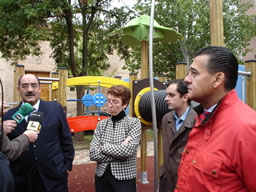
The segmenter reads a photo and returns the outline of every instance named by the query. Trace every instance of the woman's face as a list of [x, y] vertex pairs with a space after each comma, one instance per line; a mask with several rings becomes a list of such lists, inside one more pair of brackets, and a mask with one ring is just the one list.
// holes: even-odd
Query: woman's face
[[127, 104], [123, 105], [122, 102], [122, 101], [121, 97], [117, 97], [111, 94], [109, 94], [107, 95], [108, 109], [109, 113], [113, 116], [115, 116], [121, 112], [122, 110], [126, 108]]

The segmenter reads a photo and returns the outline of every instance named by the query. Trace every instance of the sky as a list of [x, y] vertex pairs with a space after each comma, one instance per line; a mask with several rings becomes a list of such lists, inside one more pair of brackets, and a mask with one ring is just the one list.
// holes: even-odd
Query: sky
[[137, 1], [138, 0], [116, 0], [112, 1], [112, 6], [115, 7], [119, 7], [127, 5], [127, 6], [131, 8]]

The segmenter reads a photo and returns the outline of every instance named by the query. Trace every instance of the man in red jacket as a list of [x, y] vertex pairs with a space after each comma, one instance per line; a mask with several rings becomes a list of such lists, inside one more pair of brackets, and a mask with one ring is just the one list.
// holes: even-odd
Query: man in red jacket
[[256, 157], [255, 153], [256, 145], [256, 112], [241, 101], [238, 97], [234, 89], [236, 84], [238, 73], [238, 63], [236, 58], [229, 49], [222, 47], [209, 46], [199, 51], [190, 67], [190, 71], [185, 80], [188, 85], [188, 94], [189, 98], [202, 104], [205, 111], [199, 117], [189, 136], [188, 142], [184, 150], [178, 172], [178, 180], [175, 191], [198, 191], [202, 192], [209, 191], [237, 192], [256, 191]]

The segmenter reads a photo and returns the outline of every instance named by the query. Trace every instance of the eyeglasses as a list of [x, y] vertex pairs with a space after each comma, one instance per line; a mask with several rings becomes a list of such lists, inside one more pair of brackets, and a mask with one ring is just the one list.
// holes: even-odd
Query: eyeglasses
[[27, 89], [31, 86], [32, 89], [36, 89], [40, 86], [36, 83], [33, 83], [29, 84], [25, 83], [27, 84], [23, 84], [21, 85], [22, 89]]
[[107, 100], [108, 105], [109, 104], [111, 104], [114, 105], [112, 104], [116, 105], [120, 103], [118, 100]]

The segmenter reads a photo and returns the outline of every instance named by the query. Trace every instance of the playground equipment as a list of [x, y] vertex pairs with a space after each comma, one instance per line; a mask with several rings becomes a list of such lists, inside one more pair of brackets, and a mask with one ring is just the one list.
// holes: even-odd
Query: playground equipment
[[102, 120], [110, 117], [106, 116], [78, 116], [76, 117], [71, 117], [67, 118], [67, 119], [70, 129], [71, 132], [74, 133], [78, 132], [83, 131], [95, 130], [97, 124], [99, 120]]
[[[70, 78], [66, 79], [66, 83], [68, 87], [73, 86], [85, 85], [90, 86], [98, 86], [99, 81], [100, 81], [100, 85], [103, 87], [109, 88], [110, 87], [113, 85], [123, 85], [127, 87], [129, 87], [129, 83], [121, 80], [119, 79], [107, 77], [97, 76], [81, 76], [83, 77], [78, 77]], [[55, 90], [59, 88], [59, 84], [58, 82], [54, 82], [52, 85], [52, 90]]]
[[67, 118], [67, 119], [71, 132], [75, 133], [76, 132], [91, 130], [94, 130], [99, 120], [102, 120], [108, 118], [108, 116], [101, 116], [102, 112], [101, 114], [100, 108], [103, 107], [106, 101], [106, 98], [104, 94], [100, 93], [101, 80], [98, 80], [98, 93], [97, 93], [93, 96], [90, 94], [89, 93], [90, 89], [88, 87], [87, 92], [88, 93], [82, 97], [84, 98], [80, 99], [70, 99], [66, 101], [82, 101], [83, 103], [86, 107], [86, 114], [88, 114], [90, 113], [89, 108], [91, 106], [94, 104], [98, 109], [98, 116], [93, 115], [89, 116], [88, 115], [84, 116], [71, 117]]
[[[119, 83], [121, 80], [116, 81], [116, 79], [104, 77], [105, 83], [101, 84], [101, 81], [102, 77], [99, 77], [97, 83], [98, 81], [98, 87], [99, 91], [93, 97], [89, 92], [89, 88], [86, 95], [84, 95], [82, 99], [69, 99], [66, 101], [82, 101], [86, 108], [86, 114], [90, 114], [89, 107], [95, 105], [98, 109], [98, 116], [89, 116], [69, 117], [67, 118], [70, 128], [71, 132], [76, 132], [90, 130], [94, 130], [99, 120], [107, 118], [106, 115], [103, 115], [99, 108], [104, 106], [106, 100], [104, 95], [100, 91], [100, 87], [103, 85], [109, 87], [110, 84]], [[149, 83], [149, 79], [145, 79], [141, 80], [133, 81], [133, 89], [131, 90], [133, 94], [132, 105], [134, 109], [134, 113], [131, 115], [137, 117], [146, 125], [152, 125], [152, 119], [150, 103], [151, 103], [150, 94]], [[154, 80], [155, 84], [155, 92], [156, 100], [157, 106], [156, 104], [157, 116], [157, 121], [159, 124], [164, 114], [169, 111], [168, 106], [164, 100], [166, 95], [165, 90], [165, 82], [161, 82], [157, 80]], [[80, 78], [85, 80], [83, 81], [79, 81], [79, 84], [88, 85], [96, 85], [96, 77], [92, 78], [88, 77], [86, 78]], [[122, 81], [122, 84], [127, 86], [127, 82]], [[74, 84], [74, 79], [71, 79], [70, 82], [73, 82], [72, 85]], [[88, 81], [89, 79], [93, 79], [93, 82]], [[57, 85], [55, 88], [59, 86]]]
[[[142, 79], [144, 80], [139, 80], [133, 81], [133, 90], [132, 88], [133, 96], [133, 101], [134, 111], [133, 116], [135, 116], [140, 119], [143, 124], [151, 126], [152, 124], [152, 113], [150, 93], [149, 83], [149, 79]], [[157, 116], [157, 121], [159, 124], [161, 120], [163, 116], [163, 115], [169, 111], [168, 106], [164, 100], [166, 95], [165, 89], [166, 83], [167, 82], [161, 82], [155, 79], [154, 78], [154, 83], [155, 87], [154, 91], [155, 97]]]

